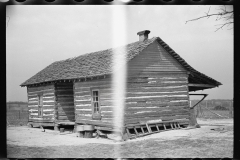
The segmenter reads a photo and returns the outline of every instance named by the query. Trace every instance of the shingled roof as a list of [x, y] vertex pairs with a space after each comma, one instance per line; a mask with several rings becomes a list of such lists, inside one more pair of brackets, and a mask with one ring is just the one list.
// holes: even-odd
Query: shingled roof
[[188, 71], [190, 72], [190, 81], [196, 81], [197, 79], [203, 83], [212, 85], [216, 86], [221, 85], [221, 83], [199, 72], [194, 69], [162, 40], [158, 37], [153, 37], [153, 38], [128, 44], [124, 46], [113, 49], [109, 49], [91, 53], [86, 54], [60, 61], [57, 61], [51, 64], [23, 83], [19, 86], [26, 86], [48, 82], [52, 82], [60, 80], [71, 80], [85, 78], [107, 75], [112, 74], [112, 65], [113, 67], [112, 60], [113, 55], [114, 51], [121, 52], [125, 51], [127, 56], [127, 61], [129, 61], [139, 54], [143, 50], [149, 45], [156, 41], [171, 55]]

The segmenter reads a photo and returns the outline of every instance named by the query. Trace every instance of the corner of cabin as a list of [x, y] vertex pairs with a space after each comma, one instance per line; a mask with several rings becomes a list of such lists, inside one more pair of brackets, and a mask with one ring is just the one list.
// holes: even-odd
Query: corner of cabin
[[183, 124], [187, 124], [189, 119], [189, 106], [188, 83], [188, 77], [187, 70], [175, 59], [156, 41], [155, 41], [146, 48], [138, 55], [131, 60], [128, 65], [128, 76], [125, 117], [124, 121], [126, 126], [133, 124], [146, 123], [150, 121], [162, 121], [177, 120]]
[[28, 97], [29, 119], [29, 123], [33, 125], [34, 126], [57, 126], [60, 124], [65, 124], [71, 122], [75, 123], [74, 122], [75, 118], [74, 108], [73, 87], [73, 83], [71, 82], [65, 82], [59, 83], [60, 82], [53, 84], [47, 84], [31, 87], [27, 86]]
[[27, 86], [28, 103], [29, 115], [29, 123], [30, 123], [34, 126], [43, 126], [41, 125], [50, 126], [54, 126], [55, 118], [55, 88], [53, 84], [48, 84], [44, 85], [36, 86], [33, 87]]

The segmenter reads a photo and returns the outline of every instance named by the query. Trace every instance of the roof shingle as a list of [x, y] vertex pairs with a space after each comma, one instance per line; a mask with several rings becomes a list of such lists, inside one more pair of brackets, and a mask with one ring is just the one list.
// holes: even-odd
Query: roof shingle
[[22, 82], [21, 86], [26, 86], [46, 82], [50, 82], [58, 80], [67, 80], [98, 76], [111, 74], [112, 72], [113, 62], [112, 60], [114, 51], [121, 52], [126, 52], [126, 56], [127, 62], [131, 60], [150, 44], [156, 41], [165, 48], [165, 50], [177, 60], [181, 64], [189, 71], [193, 74], [201, 78], [205, 79], [209, 81], [215, 85], [220, 85], [222, 84], [213, 79], [199, 72], [194, 69], [189, 65], [176, 53], [163, 41], [158, 37], [153, 37], [153, 38], [146, 40], [143, 42], [138, 41], [133, 43], [128, 44], [124, 46], [118, 47], [113, 49], [109, 49], [90, 53], [78, 56], [79, 57], [70, 58], [65, 60], [57, 61], [51, 64], [33, 76], [23, 83]]

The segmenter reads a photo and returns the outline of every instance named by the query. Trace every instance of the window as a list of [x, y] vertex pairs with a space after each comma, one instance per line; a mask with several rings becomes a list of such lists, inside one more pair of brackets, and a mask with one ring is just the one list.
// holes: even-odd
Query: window
[[43, 105], [43, 95], [38, 95], [38, 117], [42, 117], [43, 115], [43, 107], [42, 109]]
[[98, 94], [99, 96], [98, 91], [93, 91], [93, 103], [94, 109], [94, 113], [99, 113], [99, 99]]
[[93, 112], [92, 116], [93, 114], [92, 118], [95, 119], [101, 119], [100, 109], [99, 94], [99, 90], [92, 90], [92, 102]]

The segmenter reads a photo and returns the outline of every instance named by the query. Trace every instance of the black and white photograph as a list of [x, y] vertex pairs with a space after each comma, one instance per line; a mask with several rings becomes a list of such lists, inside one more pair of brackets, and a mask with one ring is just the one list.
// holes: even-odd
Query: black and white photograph
[[6, 128], [7, 158], [233, 158], [233, 124], [234, 118], [233, 75], [234, 11], [232, 5], [6, 5], [6, 12]]

